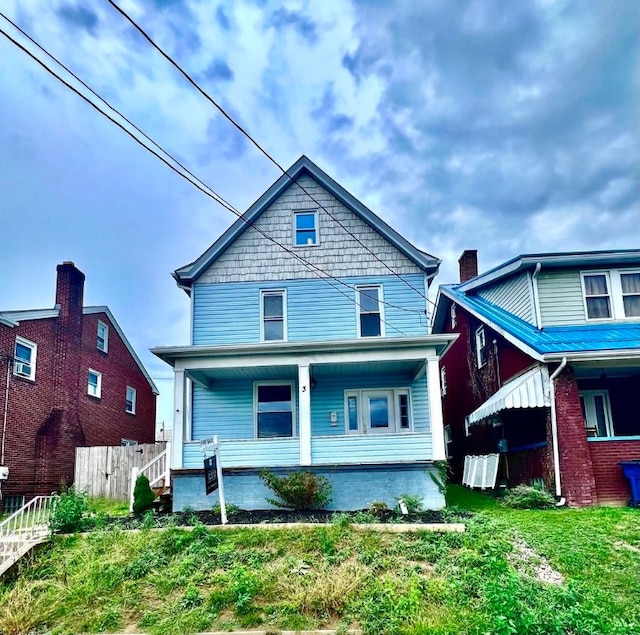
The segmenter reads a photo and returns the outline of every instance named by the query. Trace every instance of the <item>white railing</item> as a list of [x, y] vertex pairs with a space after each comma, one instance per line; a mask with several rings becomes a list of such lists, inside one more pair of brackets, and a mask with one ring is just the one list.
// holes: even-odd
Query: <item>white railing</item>
[[141, 467], [132, 467], [131, 475], [130, 494], [130, 511], [133, 511], [134, 494], [135, 484], [137, 479], [140, 474], [144, 474], [149, 480], [150, 488], [168, 486], [170, 482], [170, 470], [171, 444], [167, 442], [165, 450], [146, 464]]
[[6, 519], [0, 523], [0, 576], [23, 555], [33, 547], [46, 539], [50, 533], [48, 524], [50, 515], [53, 508], [55, 497], [51, 496], [37, 496]]

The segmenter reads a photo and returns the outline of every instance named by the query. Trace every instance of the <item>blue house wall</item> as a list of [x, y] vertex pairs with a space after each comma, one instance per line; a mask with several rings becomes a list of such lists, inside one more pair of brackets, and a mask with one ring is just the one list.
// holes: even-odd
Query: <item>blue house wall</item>
[[[193, 345], [214, 345], [256, 343], [260, 341], [260, 291], [271, 289], [286, 289], [287, 341], [312, 341], [342, 339], [353, 339], [357, 337], [357, 308], [355, 302], [355, 291], [331, 279], [292, 280], [238, 283], [193, 284]], [[424, 276], [420, 274], [402, 275], [402, 280], [395, 276], [346, 277], [339, 280], [352, 287], [358, 285], [381, 284], [383, 288], [385, 334], [388, 338], [428, 334], [425, 299], [409, 287], [408, 284], [424, 293]]]

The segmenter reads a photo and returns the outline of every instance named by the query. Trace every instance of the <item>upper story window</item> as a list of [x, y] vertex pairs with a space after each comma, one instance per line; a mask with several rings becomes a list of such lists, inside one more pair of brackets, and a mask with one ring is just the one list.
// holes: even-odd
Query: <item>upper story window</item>
[[606, 271], [581, 272], [584, 301], [587, 320], [622, 319], [640, 317], [640, 271], [611, 269]]
[[108, 352], [108, 342], [109, 332], [108, 325], [102, 322], [103, 321], [98, 321], [97, 328], [97, 349], [103, 352]]
[[286, 339], [286, 294], [284, 290], [261, 291], [261, 341], [282, 341]]
[[486, 335], [484, 325], [482, 325], [476, 329], [475, 334], [475, 342], [476, 356], [478, 368], [483, 367], [487, 362], [487, 354]]
[[452, 302], [450, 309], [450, 317], [451, 329], [455, 329], [457, 325], [457, 321], [456, 304]]
[[35, 343], [20, 337], [16, 337], [14, 353], [14, 360], [13, 371], [14, 375], [28, 379], [33, 380], [35, 379], [37, 348]]
[[440, 370], [440, 385], [441, 395], [442, 397], [446, 396], [447, 392], [447, 384], [446, 367], [442, 366]]
[[89, 368], [88, 375], [87, 394], [93, 397], [100, 398], [101, 396], [101, 392], [102, 374]]
[[356, 287], [356, 301], [358, 316], [358, 337], [373, 337], [383, 335], [382, 296], [382, 289], [381, 285]]
[[125, 407], [125, 411], [130, 414], [135, 414], [136, 410], [136, 390], [128, 385], [126, 391]]
[[315, 211], [302, 211], [294, 213], [294, 244], [297, 246], [314, 246], [319, 244], [318, 219], [318, 213]]

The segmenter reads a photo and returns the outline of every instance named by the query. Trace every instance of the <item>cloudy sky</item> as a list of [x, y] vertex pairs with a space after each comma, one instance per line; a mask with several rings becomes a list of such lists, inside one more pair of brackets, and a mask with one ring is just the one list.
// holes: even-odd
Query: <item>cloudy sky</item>
[[[288, 166], [304, 153], [417, 246], [444, 259], [437, 283], [457, 281], [457, 259], [463, 249], [478, 248], [481, 271], [521, 253], [640, 247], [640, 109], [639, 86], [640, 1], [632, 0], [567, 1], [563, 0], [286, 1], [258, 0], [118, 0], [120, 5], [283, 165]], [[160, 387], [159, 420], [171, 417], [171, 370], [147, 351], [152, 346], [188, 343], [188, 300], [171, 279], [170, 272], [198, 257], [235, 218], [180, 178], [37, 65], [5, 37], [0, 37], [0, 285], [0, 310], [53, 306], [56, 264], [71, 259], [87, 276], [85, 304], [108, 304]], [[0, 10], [241, 211], [245, 209], [281, 174], [211, 106], [104, 0], [2, 0]], [[0, 28], [35, 51], [2, 17]]]

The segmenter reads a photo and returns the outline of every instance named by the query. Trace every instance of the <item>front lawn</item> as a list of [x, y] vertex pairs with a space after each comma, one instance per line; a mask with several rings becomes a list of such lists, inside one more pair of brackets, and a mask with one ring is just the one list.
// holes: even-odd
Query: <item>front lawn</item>
[[[602, 508], [579, 510], [520, 511], [503, 509], [492, 498], [455, 487], [450, 488], [450, 503], [478, 512], [466, 521], [466, 533], [435, 534], [424, 532], [397, 535], [355, 530], [342, 518], [327, 527], [279, 530], [239, 529], [218, 530], [200, 525], [190, 531], [174, 527], [130, 533], [114, 528], [83, 536], [61, 537], [20, 568], [19, 576], [0, 585], [0, 632], [6, 635], [34, 632], [54, 634], [127, 630], [171, 635], [218, 629], [295, 629], [359, 627], [369, 635], [524, 634], [640, 634], [640, 510]], [[553, 576], [539, 576], [541, 562]]]

